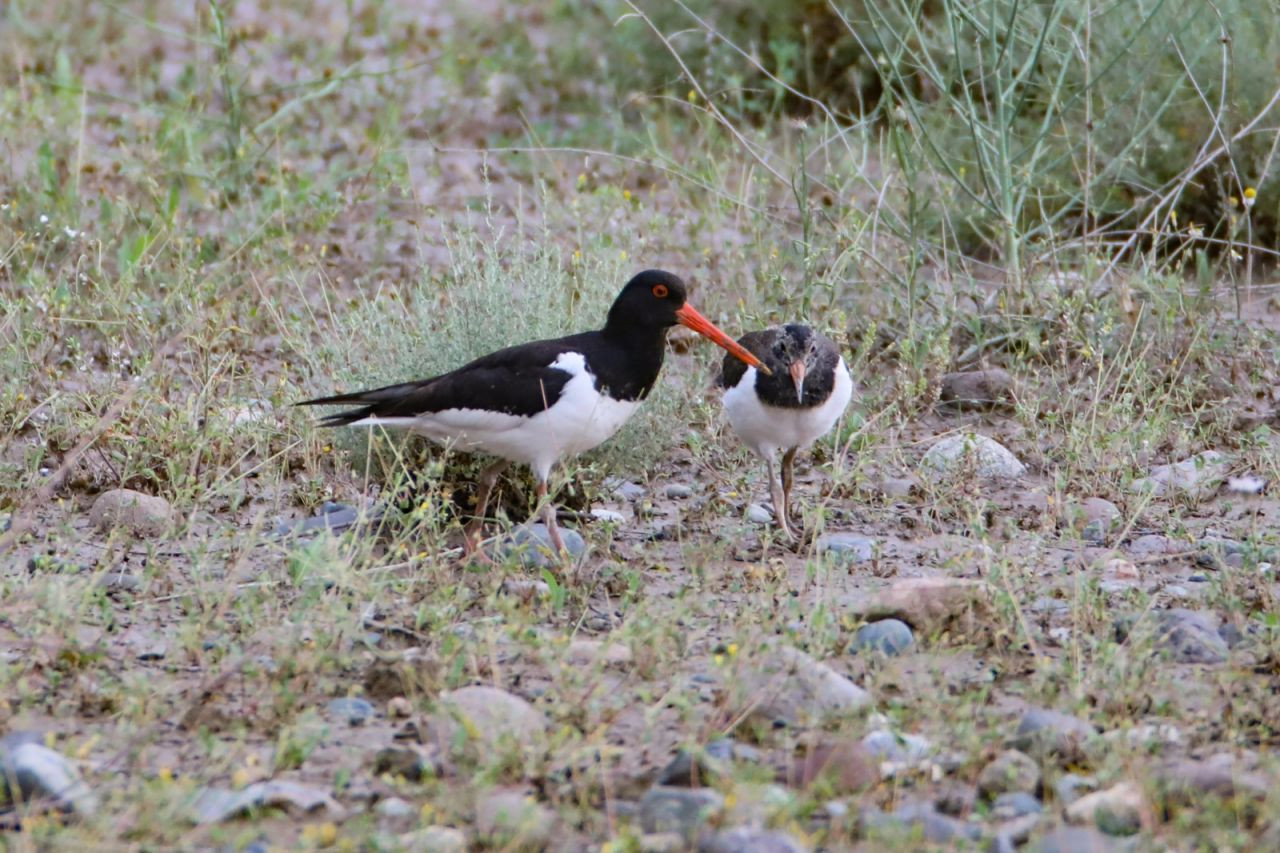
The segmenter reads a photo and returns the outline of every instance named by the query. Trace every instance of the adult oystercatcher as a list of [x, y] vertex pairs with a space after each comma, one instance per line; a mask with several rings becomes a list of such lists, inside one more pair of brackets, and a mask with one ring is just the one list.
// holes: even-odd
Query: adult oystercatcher
[[[796, 539], [789, 520], [794, 460], [798, 450], [808, 447], [831, 429], [850, 401], [853, 390], [852, 379], [836, 345], [829, 338], [802, 324], [789, 324], [781, 327], [747, 333], [737, 343], [763, 361], [771, 370], [765, 373], [737, 359], [725, 358], [718, 383], [726, 389], [722, 401], [731, 426], [747, 446], [765, 460], [775, 517], [787, 539]], [[782, 449], [781, 490], [773, 472], [775, 453]]]
[[357, 404], [361, 407], [328, 415], [320, 421], [323, 426], [360, 425], [402, 427], [459, 450], [486, 452], [500, 458], [481, 473], [474, 517], [464, 530], [464, 554], [491, 562], [477, 547], [487, 501], [499, 475], [512, 461], [530, 465], [537, 481], [537, 492], [551, 543], [559, 554], [565, 551], [552, 504], [545, 500], [551, 467], [563, 457], [584, 452], [611, 438], [653, 388], [663, 363], [668, 329], [679, 323], [715, 342], [755, 371], [770, 369], [693, 308], [687, 301], [687, 287], [678, 276], [662, 270], [646, 270], [631, 278], [613, 303], [603, 329], [509, 347], [479, 358], [451, 372], [423, 380], [305, 401], [297, 405]]

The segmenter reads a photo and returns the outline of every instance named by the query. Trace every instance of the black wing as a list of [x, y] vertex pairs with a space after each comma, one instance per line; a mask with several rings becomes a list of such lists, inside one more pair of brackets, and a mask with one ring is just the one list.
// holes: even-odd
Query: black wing
[[296, 405], [359, 404], [363, 407], [328, 415], [320, 421], [322, 426], [341, 426], [372, 417], [384, 418], [411, 417], [451, 409], [488, 410], [512, 415], [531, 416], [546, 409], [557, 401], [572, 374], [550, 366], [562, 353], [573, 349], [570, 338], [521, 344], [491, 353], [451, 372], [427, 379], [304, 401]]
[[[738, 343], [762, 361], [776, 374], [780, 371], [772, 356], [772, 346], [778, 331], [777, 329], [767, 329], [747, 333], [738, 339]], [[735, 387], [742, 379], [748, 367], [746, 363], [732, 355], [726, 355], [723, 360], [720, 374], [718, 378], [718, 385], [723, 388]], [[785, 375], [785, 368], [781, 371]]]

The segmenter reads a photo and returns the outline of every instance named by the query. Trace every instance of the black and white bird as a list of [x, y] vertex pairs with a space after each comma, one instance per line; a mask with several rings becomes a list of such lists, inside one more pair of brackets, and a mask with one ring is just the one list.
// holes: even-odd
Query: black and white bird
[[[775, 518], [786, 538], [796, 539], [790, 523], [790, 500], [795, 455], [831, 430], [851, 400], [854, 386], [846, 365], [835, 343], [806, 325], [790, 324], [781, 327], [747, 333], [737, 343], [761, 360], [770, 370], [764, 372], [741, 360], [725, 358], [718, 383], [725, 389], [722, 402], [732, 428], [747, 446], [765, 460]], [[781, 463], [781, 489], [774, 475], [774, 461], [778, 450], [783, 452]]]
[[668, 330], [679, 323], [706, 337], [755, 370], [769, 368], [689, 305], [684, 281], [669, 272], [648, 269], [631, 278], [613, 303], [603, 329], [518, 345], [487, 354], [451, 372], [422, 380], [305, 401], [299, 405], [353, 404], [360, 407], [325, 416], [322, 426], [383, 426], [407, 429], [458, 450], [484, 452], [500, 458], [481, 473], [474, 517], [465, 528], [464, 554], [491, 562], [477, 547], [487, 501], [500, 473], [513, 461], [531, 466], [551, 543], [558, 553], [565, 553], [552, 504], [545, 500], [551, 468], [564, 457], [583, 453], [613, 436], [653, 388], [663, 364]]

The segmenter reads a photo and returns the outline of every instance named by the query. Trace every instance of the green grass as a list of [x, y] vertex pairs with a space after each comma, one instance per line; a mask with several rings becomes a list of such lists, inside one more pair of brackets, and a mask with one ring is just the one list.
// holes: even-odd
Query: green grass
[[[1165, 759], [1255, 749], [1260, 775], [1273, 782], [1275, 611], [1273, 497], [1149, 498], [1130, 489], [1153, 466], [1212, 449], [1231, 454], [1234, 471], [1276, 480], [1275, 395], [1280, 369], [1267, 247], [1275, 199], [1269, 118], [1184, 186], [1204, 141], [1238, 132], [1271, 95], [1268, 27], [1240, 4], [1221, 7], [1232, 42], [1222, 105], [1217, 24], [1192, 3], [1143, 4], [1153, 23], [1142, 35], [1113, 24], [1123, 6], [1094, 9], [1090, 65], [1072, 64], [1086, 27], [1079, 2], [990, 3], [930, 5], [914, 24], [905, 5], [881, 4], [873, 33], [887, 61], [867, 62], [825, 4], [695, 7], [705, 26], [674, 4], [405, 8], [387, 3], [132, 5], [8, 3], [0, 20], [0, 500], [0, 668], [0, 731], [45, 730], [103, 799], [95, 817], [63, 820], [20, 805], [12, 849], [244, 847], [260, 837], [283, 849], [400, 849], [425, 826], [459, 826], [475, 841], [476, 802], [497, 786], [524, 786], [559, 819], [555, 848], [639, 850], [642, 831], [628, 810], [675, 751], [730, 730], [745, 711], [715, 683], [753, 666], [769, 642], [797, 645], [873, 692], [874, 710], [813, 731], [731, 730], [763, 753], [713, 784], [733, 802], [725, 826], [751, 817], [835, 850], [872, 842], [853, 820], [824, 820], [829, 790], [761, 787], [813, 737], [858, 738], [875, 726], [924, 735], [957, 760], [839, 797], [853, 814], [972, 782], [1028, 702], [1077, 714], [1109, 733], [1172, 724], [1182, 736], [1173, 747], [1113, 740], [1076, 769], [1107, 785], [1136, 780], [1156, 804]], [[726, 428], [711, 383], [722, 351], [678, 341], [654, 395], [619, 437], [565, 467], [559, 500], [580, 512], [603, 506], [626, 514], [618, 526], [572, 520], [592, 549], [578, 578], [520, 568], [461, 569], [449, 558], [475, 463], [398, 437], [319, 430], [301, 398], [439, 373], [502, 345], [596, 327], [627, 277], [652, 265], [686, 277], [698, 307], [731, 334], [797, 318], [839, 341], [862, 390], [839, 429], [803, 456], [797, 498], [808, 526], [873, 536], [877, 561], [843, 568], [807, 549], [793, 553], [744, 519], [748, 503], [764, 500], [763, 467]], [[920, 574], [983, 578], [992, 590], [988, 622], [917, 639], [920, 653], [887, 662], [849, 653], [861, 602], [895, 580]], [[531, 701], [548, 722], [544, 740], [431, 752], [428, 723], [441, 691], [492, 683]], [[1170, 665], [1147, 631], [1118, 636], [1115, 623], [1177, 605], [1206, 610], [1257, 634], [1224, 665]], [[1279, 812], [1271, 794], [1257, 802], [1153, 809], [1142, 844], [1265, 845]], [[331, 793], [344, 816], [270, 810], [209, 827], [187, 819], [197, 793], [267, 779], [297, 780]], [[996, 437], [1032, 468], [1024, 482], [929, 481], [917, 464], [934, 439], [962, 428]], [[414, 498], [373, 532], [291, 542], [270, 532], [332, 500], [358, 504], [376, 499], [416, 473]], [[167, 498], [176, 512], [172, 529], [152, 540], [93, 529], [87, 515], [98, 492], [124, 486]], [[955, 415], [934, 406], [942, 373], [992, 365], [1010, 370], [1018, 386], [1010, 409]], [[1243, 564], [1204, 572], [1185, 555], [1136, 559], [1126, 545], [1147, 532], [1189, 545], [1206, 533], [1247, 543]], [[1095, 495], [1116, 502], [1122, 518], [1103, 548], [1086, 549], [1061, 516], [1063, 506]], [[1159, 40], [1180, 32], [1187, 66], [1166, 50], [1144, 67], [1134, 54], [1094, 82], [1096, 102], [1070, 97], [1129, 38]], [[416, 781], [374, 770], [374, 754], [387, 747], [419, 748], [445, 768]], [[1128, 248], [1126, 224], [1090, 232], [1077, 217], [1085, 201], [1155, 230]], [[324, 712], [332, 697], [366, 696], [380, 715], [356, 729]], [[528, 483], [512, 474], [502, 512], [515, 524], [530, 510]], [[1012, 37], [1003, 53], [977, 33], [992, 12]], [[1236, 176], [1259, 189], [1254, 207], [1228, 206]], [[1041, 33], [1045, 58], [1025, 87], [1016, 79]], [[1133, 588], [1110, 586], [1117, 556], [1138, 570]], [[614, 496], [611, 477], [647, 487], [635, 503]], [[410, 806], [400, 819], [371, 808], [394, 795]], [[616, 648], [612, 663], [583, 652], [582, 639]], [[1080, 131], [1083, 103], [1099, 109], [1093, 139]], [[884, 496], [885, 480], [919, 479], [911, 493]], [[693, 499], [666, 499], [674, 482], [694, 486]], [[1126, 110], [1128, 86], [1144, 86], [1144, 100]], [[962, 49], [944, 61], [953, 23]], [[123, 570], [137, 587], [109, 586]], [[159, 641], [163, 659], [138, 660]]]

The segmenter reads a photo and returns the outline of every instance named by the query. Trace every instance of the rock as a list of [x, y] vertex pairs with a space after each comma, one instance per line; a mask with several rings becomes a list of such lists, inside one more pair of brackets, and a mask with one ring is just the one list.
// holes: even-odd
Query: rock
[[1162, 556], [1177, 552], [1183, 549], [1167, 537], [1159, 534], [1146, 534], [1136, 538], [1128, 547], [1128, 552], [1137, 557], [1151, 557]]
[[1135, 480], [1130, 487], [1134, 493], [1147, 493], [1159, 497], [1181, 494], [1200, 499], [1212, 497], [1230, 470], [1230, 458], [1215, 451], [1206, 451], [1181, 462], [1157, 466], [1150, 471], [1146, 477]]
[[591, 510], [590, 514], [592, 518], [603, 523], [619, 525], [626, 523], [626, 517], [620, 512], [613, 510], [602, 508], [596, 508]]
[[937, 634], [957, 626], [968, 631], [983, 618], [989, 608], [988, 588], [980, 581], [947, 577], [923, 577], [897, 580], [890, 587], [859, 599], [852, 609], [859, 615], [869, 618], [890, 617], [900, 619], [920, 633]]
[[372, 766], [375, 775], [389, 774], [393, 777], [401, 777], [411, 782], [419, 782], [427, 778], [440, 775], [434, 763], [421, 748], [406, 745], [383, 748], [376, 753]]
[[977, 798], [977, 790], [972, 786], [959, 783], [949, 783], [938, 790], [934, 797], [934, 804], [936, 809], [943, 814], [955, 817], [961, 817], [970, 813], [974, 808]]
[[466, 853], [470, 848], [468, 837], [462, 830], [447, 826], [431, 825], [398, 837], [400, 848], [407, 853]]
[[625, 667], [631, 663], [633, 658], [630, 648], [619, 643], [606, 643], [596, 640], [576, 638], [570, 642], [566, 656], [566, 663], [577, 666], [589, 666], [597, 664], [618, 667]]
[[521, 789], [500, 789], [483, 794], [477, 798], [475, 828], [478, 837], [494, 847], [517, 849], [541, 849], [549, 845], [554, 837], [557, 821], [556, 814]]
[[692, 842], [710, 819], [718, 815], [724, 808], [724, 798], [715, 790], [666, 787], [655, 787], [648, 790], [640, 801], [639, 818], [641, 827], [645, 833], [676, 833], [688, 842]]
[[863, 625], [856, 633], [850, 651], [855, 652], [864, 651], [877, 652], [889, 656], [895, 656], [911, 649], [915, 641], [910, 627], [905, 623], [896, 619], [883, 619]]
[[1267, 486], [1267, 481], [1263, 478], [1252, 474], [1235, 477], [1228, 477], [1226, 485], [1227, 490], [1233, 494], [1244, 496], [1254, 496], [1262, 494]]
[[537, 743], [545, 736], [547, 725], [544, 715], [523, 699], [501, 689], [489, 686], [469, 686], [441, 694], [436, 701], [438, 711], [431, 716], [431, 728], [439, 744], [452, 746], [460, 727], [467, 739], [491, 748], [505, 741], [524, 746]]
[[870, 694], [836, 671], [799, 650], [784, 646], [762, 652], [749, 660], [743, 660], [739, 677], [732, 685], [738, 707], [748, 709], [751, 718], [770, 724], [800, 725], [817, 724], [858, 711], [871, 703]]
[[1246, 546], [1239, 541], [1218, 537], [1204, 537], [1197, 542], [1196, 565], [1205, 569], [1219, 571], [1229, 568], [1240, 568], [1244, 566]]
[[0, 738], [0, 804], [21, 803], [25, 809], [37, 810], [38, 806], [46, 803], [62, 812], [88, 818], [98, 810], [98, 798], [83, 780], [74, 765], [58, 752], [46, 746], [42, 736], [34, 732], [19, 732]]
[[982, 835], [980, 827], [960, 821], [937, 812], [930, 803], [921, 801], [908, 801], [900, 806], [891, 814], [885, 814], [874, 808], [864, 809], [861, 816], [863, 826], [874, 830], [919, 833], [925, 841], [935, 844], [949, 844], [958, 840], [978, 841]]
[[668, 484], [665, 490], [666, 497], [670, 499], [683, 500], [692, 497], [694, 492], [693, 488], [685, 484], [679, 483]]
[[1067, 773], [1060, 777], [1054, 784], [1054, 794], [1059, 804], [1065, 806], [1080, 798], [1083, 794], [1096, 789], [1098, 783], [1091, 777], [1082, 777], [1071, 773]]
[[611, 494], [626, 501], [633, 502], [643, 498], [646, 493], [645, 488], [631, 481], [624, 481], [613, 478], [609, 478], [604, 482], [604, 487], [610, 490]]
[[326, 708], [328, 714], [332, 717], [343, 720], [352, 726], [359, 726], [375, 715], [376, 711], [375, 707], [369, 701], [356, 697], [342, 697], [330, 701]]
[[637, 840], [639, 847], [640, 853], [683, 853], [688, 849], [688, 845], [684, 837], [677, 833], [669, 832], [662, 832], [658, 833], [647, 833], [640, 836]]
[[1014, 747], [1034, 756], [1044, 758], [1050, 755], [1056, 755], [1065, 763], [1078, 763], [1085, 759], [1087, 746], [1099, 733], [1090, 723], [1073, 716], [1045, 708], [1029, 708], [1020, 720], [1015, 734], [1011, 742]]
[[1034, 793], [1040, 785], [1041, 775], [1039, 764], [1029, 756], [1017, 750], [1010, 749], [1002, 752], [984, 767], [977, 779], [978, 795], [987, 799], [993, 799], [1000, 794], [1012, 792]]
[[324, 789], [288, 781], [267, 781], [252, 784], [238, 791], [216, 788], [205, 788], [197, 797], [191, 807], [192, 818], [196, 824], [216, 823], [240, 816], [252, 810], [273, 807], [283, 808], [296, 816], [322, 811], [335, 821], [340, 821], [346, 812]]
[[388, 797], [378, 801], [374, 809], [376, 813], [383, 817], [398, 818], [415, 815], [417, 811], [410, 803], [398, 797]]
[[140, 591], [144, 585], [142, 579], [132, 574], [121, 571], [113, 570], [98, 577], [96, 585], [110, 594], [119, 593], [134, 593]]
[[757, 503], [751, 503], [748, 507], [746, 512], [747, 520], [754, 524], [763, 525], [771, 524], [774, 519], [772, 512], [761, 505]]
[[959, 410], [982, 410], [1010, 404], [1013, 397], [1013, 379], [1007, 371], [998, 368], [984, 370], [950, 373], [942, 376], [940, 382], [939, 400], [943, 405]]
[[104, 532], [119, 528], [139, 537], [157, 537], [166, 532], [173, 524], [174, 518], [172, 509], [168, 501], [160, 497], [148, 495], [129, 489], [116, 489], [100, 493], [90, 511], [90, 521]]
[[[547, 568], [558, 564], [552, 553], [552, 546], [546, 525], [541, 522], [517, 527], [498, 544], [503, 557], [517, 556], [522, 565], [528, 568]], [[577, 560], [585, 553], [586, 543], [582, 536], [573, 529], [560, 527], [561, 538], [572, 559]]]
[[879, 483], [878, 490], [881, 495], [890, 500], [904, 500], [919, 490], [919, 483], [914, 477], [884, 477]]
[[1203, 810], [1206, 797], [1215, 797], [1233, 802], [1247, 813], [1251, 812], [1266, 799], [1273, 785], [1265, 775], [1251, 770], [1231, 753], [1220, 753], [1203, 760], [1179, 759], [1165, 763], [1157, 777], [1165, 806]]
[[1072, 827], [1061, 827], [1051, 831], [1029, 847], [1030, 853], [1111, 853], [1117, 849], [1116, 843], [1106, 836], [1090, 828]]
[[1082, 534], [1087, 541], [1094, 542], [1104, 541], [1107, 535], [1119, 527], [1122, 518], [1120, 509], [1111, 501], [1098, 497], [1090, 497], [1080, 502], [1070, 502], [1065, 504], [1061, 516], [1063, 523], [1073, 530]]
[[1093, 823], [1107, 835], [1133, 835], [1141, 829], [1145, 807], [1141, 788], [1135, 783], [1126, 781], [1107, 789], [1082, 796], [1065, 808], [1065, 816], [1072, 823]]
[[810, 849], [785, 832], [751, 827], [740, 827], [718, 832], [698, 845], [698, 853], [806, 853]]
[[880, 773], [871, 753], [859, 741], [839, 740], [820, 741], [795, 759], [780, 781], [797, 788], [806, 789], [820, 780], [837, 796], [856, 793], [872, 786], [880, 780]]
[[1026, 466], [1001, 444], [983, 435], [967, 433], [946, 436], [935, 443], [925, 454], [921, 462], [923, 472], [935, 482], [942, 483], [969, 467], [980, 479], [1017, 479], [1026, 473]]
[[862, 744], [872, 756], [881, 761], [904, 763], [914, 763], [927, 759], [935, 750], [930, 741], [917, 735], [896, 733], [886, 730], [876, 730], [866, 734], [862, 739]]
[[991, 807], [991, 815], [998, 820], [1011, 820], [1023, 817], [1027, 815], [1037, 815], [1043, 812], [1043, 807], [1037, 798], [1028, 792], [1020, 791], [1013, 791], [1000, 794], [994, 800]]
[[325, 503], [321, 508], [320, 514], [309, 518], [278, 523], [273, 534], [279, 537], [323, 531], [338, 533], [363, 525], [375, 525], [381, 520], [386, 511], [384, 507], [357, 508], [331, 501]]
[[1225, 640], [1219, 635], [1216, 617], [1208, 613], [1178, 608], [1157, 612], [1155, 616], [1157, 625], [1155, 639], [1158, 646], [1170, 653], [1175, 661], [1186, 663], [1217, 664], [1227, 660], [1229, 650]]
[[827, 556], [835, 564], [856, 564], [872, 560], [875, 553], [875, 543], [873, 539], [852, 533], [833, 533], [820, 536], [817, 542], [817, 553]]
[[753, 748], [729, 738], [716, 738], [698, 750], [681, 749], [659, 774], [656, 784], [664, 786], [702, 787], [707, 785], [726, 772], [732, 760], [759, 761], [761, 755]]

